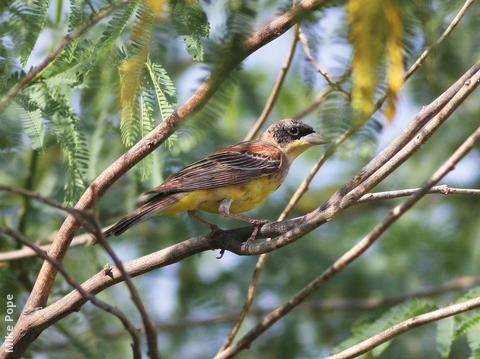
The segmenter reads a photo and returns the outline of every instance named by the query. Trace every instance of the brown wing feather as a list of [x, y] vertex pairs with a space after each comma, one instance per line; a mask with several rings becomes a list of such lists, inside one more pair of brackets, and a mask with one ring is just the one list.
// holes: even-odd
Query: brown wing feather
[[282, 151], [273, 145], [259, 140], [240, 143], [220, 150], [184, 168], [168, 178], [163, 184], [147, 192], [142, 196], [160, 193], [172, 193], [187, 192], [199, 189], [206, 189], [232, 185], [248, 181], [252, 179], [271, 174], [282, 169], [286, 165], [288, 165], [288, 160]]

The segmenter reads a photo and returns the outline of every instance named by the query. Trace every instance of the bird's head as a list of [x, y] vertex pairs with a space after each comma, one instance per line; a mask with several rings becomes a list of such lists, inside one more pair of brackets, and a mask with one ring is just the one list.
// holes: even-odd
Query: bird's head
[[292, 161], [299, 155], [307, 149], [312, 146], [326, 143], [328, 142], [325, 137], [314, 131], [312, 127], [298, 120], [284, 119], [272, 124], [260, 137], [259, 139], [272, 143], [282, 150], [286, 154], [290, 161]]

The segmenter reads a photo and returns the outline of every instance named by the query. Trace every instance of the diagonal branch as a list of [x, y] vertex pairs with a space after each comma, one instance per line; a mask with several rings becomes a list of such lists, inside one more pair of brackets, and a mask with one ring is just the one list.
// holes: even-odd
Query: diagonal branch
[[24, 235], [11, 229], [5, 228], [0, 226], [0, 232], [10, 236], [34, 251], [36, 255], [52, 263], [70, 285], [75, 288], [81, 296], [88, 300], [94, 305], [103, 310], [116, 316], [122, 323], [125, 328], [132, 338], [133, 359], [141, 358], [140, 341], [137, 330], [124, 314], [120, 310], [97, 298], [90, 292], [84, 289], [65, 269], [60, 262], [50, 256], [43, 250], [36, 245]]
[[[408, 189], [388, 191], [371, 193], [366, 194], [359, 198], [356, 203], [361, 203], [378, 200], [385, 200], [408, 196], [412, 195], [420, 189], [418, 188], [411, 188], [413, 189]], [[480, 189], [460, 188], [456, 188], [445, 185], [439, 185], [431, 188], [428, 192], [428, 194], [444, 194], [442, 195], [455, 194], [480, 195]]]
[[[373, 297], [361, 299], [355, 298], [342, 298], [303, 302], [296, 310], [311, 312], [341, 310], [367, 310], [380, 307], [390, 306], [415, 298], [426, 298], [471, 287], [480, 283], [480, 279], [476, 277], [467, 276], [453, 279], [439, 285], [420, 289], [416, 291], [406, 293], [388, 297]], [[156, 330], [163, 332], [178, 329], [189, 329], [206, 326], [214, 325], [225, 322], [236, 321], [240, 314], [239, 312], [222, 312], [211, 317], [183, 319], [168, 322], [160, 321], [155, 323]], [[128, 334], [123, 330], [119, 330], [100, 334], [102, 339], [111, 340], [116, 340]], [[42, 346], [41, 351], [50, 351], [63, 349], [68, 346], [68, 342], [56, 342]], [[257, 316], [264, 315], [275, 309], [274, 307], [260, 307], [251, 309], [248, 313], [251, 316]]]
[[475, 309], [480, 307], [480, 297], [475, 298], [451, 305], [426, 313], [410, 318], [395, 325], [374, 336], [359, 343], [339, 353], [330, 356], [326, 359], [347, 359], [356, 357], [394, 338], [410, 330], [423, 325], [468, 311]]
[[273, 89], [269, 97], [261, 114], [247, 135], [244, 140], [247, 141], [253, 139], [265, 122], [271, 111], [277, 99], [289, 68], [290, 68], [299, 38], [299, 34], [300, 28], [298, 23], [294, 28], [294, 32], [291, 46], [286, 60], [282, 67]]
[[113, 250], [104, 235], [98, 221], [96, 214], [96, 199], [93, 205], [93, 219], [94, 231], [93, 233], [96, 239], [102, 246], [112, 259], [122, 275], [122, 278], [125, 282], [129, 291], [132, 301], [137, 308], [139, 312], [143, 322], [147, 339], [148, 349], [147, 355], [151, 358], [156, 359], [160, 359], [160, 355], [158, 351], [157, 338], [157, 334], [154, 326], [147, 312], [139, 294], [124, 266], [122, 262]]

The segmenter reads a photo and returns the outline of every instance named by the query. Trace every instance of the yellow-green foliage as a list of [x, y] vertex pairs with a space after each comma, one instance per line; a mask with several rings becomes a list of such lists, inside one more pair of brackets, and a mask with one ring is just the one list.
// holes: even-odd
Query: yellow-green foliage
[[394, 103], [397, 91], [402, 83], [403, 68], [402, 59], [402, 46], [401, 42], [402, 30], [400, 11], [395, 0], [349, 0], [347, 4], [347, 20], [351, 24], [350, 35], [350, 40], [353, 44], [354, 50], [352, 65], [353, 80], [352, 105], [354, 110], [360, 111], [360, 118], [368, 118], [374, 110], [374, 96], [378, 81], [378, 70], [383, 60], [386, 64], [387, 68], [386, 82], [388, 87], [388, 105], [385, 113], [389, 119], [393, 118], [395, 108]]

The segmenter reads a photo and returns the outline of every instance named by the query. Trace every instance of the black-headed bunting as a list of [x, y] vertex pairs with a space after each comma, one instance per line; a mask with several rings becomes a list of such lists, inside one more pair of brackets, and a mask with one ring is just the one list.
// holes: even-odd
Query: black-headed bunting
[[274, 191], [282, 184], [294, 159], [311, 146], [326, 143], [325, 138], [315, 131], [309, 125], [297, 120], [286, 119], [274, 123], [257, 139], [243, 142], [224, 148], [184, 168], [167, 178], [164, 183], [143, 194], [140, 198], [147, 198], [146, 203], [105, 231], [105, 236], [119, 235], [132, 226], [153, 216], [178, 213], [184, 211], [188, 211], [189, 216], [208, 225], [214, 230], [219, 228], [199, 217], [196, 211], [201, 210], [252, 223], [255, 227], [250, 240], [254, 238], [260, 226], [270, 221], [251, 218], [238, 214], [256, 208]]

